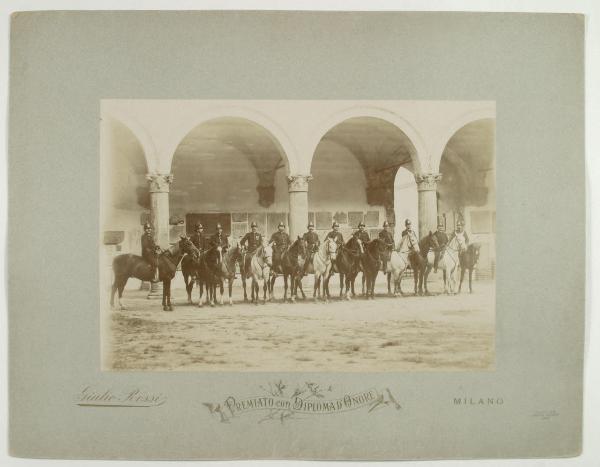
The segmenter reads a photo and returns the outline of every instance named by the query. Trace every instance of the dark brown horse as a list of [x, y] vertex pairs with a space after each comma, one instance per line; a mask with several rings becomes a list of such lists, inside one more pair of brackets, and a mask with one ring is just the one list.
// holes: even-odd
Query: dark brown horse
[[288, 285], [288, 278], [290, 281], [290, 302], [295, 302], [297, 295], [297, 289], [296, 284], [298, 279], [303, 273], [304, 264], [307, 257], [307, 241], [298, 236], [297, 240], [290, 246], [278, 255], [273, 254], [273, 266], [271, 270], [270, 291], [272, 295], [276, 277], [281, 274], [284, 279], [284, 303], [287, 299]]
[[480, 253], [480, 244], [476, 243], [469, 244], [465, 252], [459, 255], [460, 265], [461, 269], [461, 273], [458, 292], [460, 293], [462, 284], [466, 270], [468, 270], [469, 274], [469, 292], [472, 293], [472, 274], [475, 267], [478, 261]]
[[351, 236], [349, 240], [345, 244], [340, 247], [336, 256], [335, 265], [335, 270], [339, 273], [340, 283], [340, 298], [345, 294], [346, 300], [350, 300], [350, 293], [355, 296], [354, 286], [356, 277], [361, 268], [361, 258], [364, 253], [363, 242], [355, 236]]
[[387, 250], [385, 244], [380, 238], [375, 238], [364, 245], [364, 253], [361, 258], [362, 269], [366, 282], [366, 290], [365, 299], [374, 299], [374, 288], [377, 275], [382, 265], [383, 256]]
[[[150, 264], [140, 256], [132, 254], [123, 254], [114, 258], [113, 263], [114, 281], [111, 292], [110, 304], [114, 309], [114, 300], [115, 292], [118, 291], [117, 305], [120, 310], [126, 309], [121, 302], [123, 291], [128, 279], [132, 277], [145, 281], [152, 281], [154, 277], [153, 270]], [[158, 257], [158, 263], [159, 279], [163, 284], [162, 306], [164, 311], [172, 311], [173, 309], [171, 302], [171, 282], [175, 275], [177, 267], [184, 254], [193, 254], [196, 249], [188, 237], [182, 236], [179, 241], [170, 248], [162, 252]]]
[[[429, 231], [428, 235], [424, 236], [419, 243], [420, 255], [423, 261], [418, 275], [419, 291], [422, 294], [428, 295], [429, 293], [427, 286], [428, 275], [433, 267], [435, 254], [440, 248], [438, 240], [435, 234]], [[443, 273], [444, 283], [446, 280], [446, 270], [444, 268]]]
[[201, 252], [194, 247], [194, 251], [183, 258], [181, 268], [188, 296], [188, 303], [192, 304], [192, 292], [194, 283], [198, 284], [199, 294], [198, 306], [203, 307], [203, 299], [204, 289], [206, 289], [206, 304], [215, 305], [216, 293], [216, 287], [223, 284], [220, 275], [220, 270], [222, 255], [220, 246], [213, 246]]

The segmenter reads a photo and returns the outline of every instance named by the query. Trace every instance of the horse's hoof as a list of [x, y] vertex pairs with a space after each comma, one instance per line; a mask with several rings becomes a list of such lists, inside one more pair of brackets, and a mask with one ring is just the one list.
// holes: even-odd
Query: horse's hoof
[[163, 311], [169, 311], [168, 306], [163, 306]]
[[169, 305], [168, 307], [168, 311], [173, 311], [173, 306]]

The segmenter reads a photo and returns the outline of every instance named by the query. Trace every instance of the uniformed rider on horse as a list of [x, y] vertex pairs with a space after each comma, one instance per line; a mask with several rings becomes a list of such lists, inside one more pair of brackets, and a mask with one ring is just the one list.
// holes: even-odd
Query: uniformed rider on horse
[[318, 249], [320, 245], [320, 240], [318, 234], [314, 230], [314, 222], [309, 222], [307, 227], [308, 231], [303, 234], [303, 239], [307, 245], [308, 257], [305, 262], [303, 273], [305, 276], [309, 266], [312, 262], [313, 257], [315, 253]]
[[278, 230], [272, 234], [271, 238], [269, 243], [273, 244], [273, 264], [279, 264], [281, 257], [290, 244], [290, 239], [289, 235], [285, 231], [285, 226], [283, 222], [278, 223]]
[[144, 223], [144, 233], [141, 238], [141, 244], [142, 256], [151, 266], [153, 270], [153, 275], [154, 277], [153, 282], [159, 282], [158, 257], [162, 249], [157, 245], [156, 245], [152, 231], [152, 227], [150, 223]]
[[418, 245], [418, 239], [416, 234], [412, 229], [412, 224], [410, 220], [406, 218], [405, 223], [405, 228], [402, 232], [402, 237], [408, 236], [411, 242], [409, 247], [411, 251], [411, 255], [412, 254], [416, 253], [415, 246], [416, 245]]
[[204, 236], [203, 225], [199, 222], [195, 224], [195, 230], [194, 234], [190, 238], [191, 242], [196, 246], [201, 253], [209, 247], [209, 243], [208, 239]]
[[[458, 237], [459, 240], [461, 240], [465, 247], [465, 251], [469, 244], [469, 238], [465, 230], [464, 229], [464, 222], [461, 218], [457, 222], [455, 231], [454, 232], [450, 237], [449, 242], [454, 237]], [[464, 250], [463, 252], [460, 254], [464, 254]]]
[[386, 220], [383, 224], [383, 230], [380, 231], [378, 236], [383, 242], [386, 248], [386, 253], [383, 259], [383, 271], [385, 272], [387, 269], [387, 264], [391, 257], [391, 253], [394, 248], [394, 238], [393, 234], [390, 230], [390, 223]]
[[245, 269], [248, 275], [250, 273], [250, 269], [251, 259], [254, 254], [258, 248], [262, 245], [263, 239], [262, 235], [258, 231], [258, 226], [256, 222], [252, 222], [251, 227], [251, 232], [246, 233], [240, 242], [240, 246], [245, 247], [247, 251], [245, 259]]
[[216, 226], [216, 231], [211, 238], [211, 242], [212, 246], [217, 247], [221, 247], [223, 253], [225, 253], [229, 247], [229, 243], [227, 235], [223, 231], [222, 225], [218, 222]]
[[437, 270], [440, 259], [444, 256], [445, 248], [448, 242], [448, 235], [446, 234], [444, 224], [440, 221], [438, 223], [437, 230], [434, 235], [436, 238], [439, 246], [434, 252], [434, 273], [437, 273]]
[[361, 221], [358, 225], [358, 229], [357, 231], [353, 233], [353, 236], [357, 238], [365, 245], [370, 241], [370, 237], [368, 233], [365, 229], [365, 223]]
[[331, 231], [327, 234], [326, 238], [332, 238], [336, 243], [339, 249], [343, 244], [344, 240], [342, 235], [339, 231], [339, 225], [337, 221], [335, 221], [332, 225], [332, 231]]

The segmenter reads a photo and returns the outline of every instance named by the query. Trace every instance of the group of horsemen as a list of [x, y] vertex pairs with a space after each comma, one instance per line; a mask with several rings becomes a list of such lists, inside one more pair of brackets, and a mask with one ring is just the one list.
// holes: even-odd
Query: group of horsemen
[[[216, 232], [210, 236], [204, 235], [204, 229], [202, 223], [195, 223], [195, 233], [190, 237], [191, 241], [201, 253], [213, 247], [221, 247], [224, 252], [229, 248], [229, 241], [227, 236], [224, 232], [221, 224], [216, 224]], [[444, 252], [445, 248], [452, 236], [461, 237], [462, 242], [466, 247], [470, 242], [467, 234], [464, 230], [464, 222], [459, 220], [453, 233], [450, 238], [446, 234], [444, 225], [439, 222], [437, 231], [433, 233], [437, 240], [439, 248], [435, 250], [434, 272], [437, 272], [438, 263]], [[148, 222], [144, 226], [144, 233], [141, 238], [142, 256], [154, 268], [155, 280], [158, 280], [158, 255], [161, 249], [156, 245], [152, 232], [152, 226]], [[263, 245], [263, 236], [258, 231], [258, 226], [256, 222], [252, 222], [250, 231], [241, 239], [240, 244], [247, 251], [244, 268], [248, 274], [252, 255]], [[273, 248], [273, 261], [275, 265], [282, 255], [292, 244], [289, 234], [285, 230], [284, 222], [279, 222], [277, 231], [272, 234], [269, 242]], [[302, 238], [306, 243], [309, 256], [305, 263], [304, 274], [305, 276], [314, 254], [319, 248], [321, 241], [317, 233], [313, 222], [309, 222], [307, 227], [308, 231], [304, 233]], [[385, 221], [383, 227], [378, 236], [385, 246], [387, 254], [383, 257], [383, 270], [387, 271], [387, 263], [395, 246], [394, 236], [389, 222]], [[419, 242], [410, 220], [406, 218], [405, 229], [401, 232], [402, 237], [408, 236], [410, 241], [408, 242], [411, 253], [416, 253], [415, 247]], [[331, 231], [327, 233], [325, 239], [332, 239], [340, 248], [344, 243], [344, 238], [340, 231], [338, 222], [333, 222]], [[352, 235], [365, 245], [371, 240], [369, 234], [366, 230], [364, 222], [360, 222], [357, 229]]]

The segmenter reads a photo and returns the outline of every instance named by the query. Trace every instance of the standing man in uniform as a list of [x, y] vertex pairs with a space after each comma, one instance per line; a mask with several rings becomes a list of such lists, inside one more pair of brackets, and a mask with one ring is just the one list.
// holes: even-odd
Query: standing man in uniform
[[278, 230], [272, 234], [270, 241], [274, 246], [273, 251], [273, 265], [280, 263], [281, 257], [284, 251], [288, 248], [290, 244], [290, 240], [289, 236], [285, 231], [285, 226], [283, 222], [278, 223]]
[[393, 234], [390, 230], [390, 225], [386, 219], [383, 224], [383, 230], [379, 232], [378, 237], [384, 242], [386, 249], [386, 253], [383, 259], [383, 271], [386, 272], [387, 268], [387, 264], [391, 257], [391, 253], [394, 248], [394, 239]]
[[307, 227], [308, 231], [303, 235], [303, 239], [307, 244], [307, 249], [309, 253], [308, 257], [305, 262], [304, 269], [304, 275], [306, 275], [309, 266], [312, 262], [313, 257], [315, 253], [318, 249], [320, 245], [320, 240], [318, 234], [314, 230], [314, 222], [309, 222]]
[[209, 246], [206, 238], [203, 231], [203, 225], [199, 222], [195, 224], [195, 231], [193, 235], [189, 238], [199, 251], [202, 252]]
[[247, 251], [245, 259], [245, 269], [248, 274], [250, 271], [250, 265], [251, 259], [258, 247], [262, 245], [263, 239], [262, 235], [257, 231], [258, 227], [257, 222], [252, 222], [251, 227], [251, 232], [249, 232], [244, 236], [240, 242], [240, 246], [246, 247]]
[[448, 237], [445, 231], [444, 224], [440, 221], [438, 224], [437, 230], [434, 234], [437, 240], [439, 247], [434, 253], [435, 254], [434, 259], [434, 273], [437, 273], [438, 264], [444, 253], [446, 244], [448, 243]]
[[227, 235], [223, 233], [222, 225], [219, 222], [216, 226], [216, 231], [213, 235], [211, 239], [212, 245], [216, 247], [220, 246], [222, 249], [222, 253], [225, 253], [229, 247], [228, 239]]
[[141, 242], [142, 256], [151, 266], [153, 271], [153, 282], [159, 282], [158, 259], [158, 254], [160, 251], [160, 247], [155, 243], [152, 231], [152, 227], [150, 223], [146, 223], [144, 226], [144, 233], [141, 238]]

